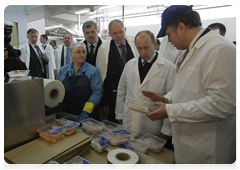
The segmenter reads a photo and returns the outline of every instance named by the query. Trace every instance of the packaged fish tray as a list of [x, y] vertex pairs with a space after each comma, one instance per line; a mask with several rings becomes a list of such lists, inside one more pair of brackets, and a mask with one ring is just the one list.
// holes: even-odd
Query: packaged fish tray
[[146, 153], [148, 149], [149, 145], [144, 142], [138, 139], [133, 139], [135, 140], [132, 140], [125, 144], [121, 144], [122, 148], [130, 150], [137, 151], [142, 153]]
[[155, 106], [154, 102], [149, 102], [141, 100], [128, 97], [128, 107], [132, 110], [142, 113], [146, 113], [151, 112], [157, 109], [159, 107]]
[[120, 126], [122, 125], [115, 123], [108, 120], [103, 120], [102, 123], [104, 124], [105, 128], [106, 128], [112, 131], [115, 130]]
[[100, 153], [104, 152], [106, 147], [110, 144], [109, 143], [105, 135], [103, 134], [95, 134], [89, 137], [93, 139], [91, 142], [90, 147], [91, 147], [95, 150]]
[[81, 121], [82, 125], [83, 128], [91, 133], [97, 133], [102, 130], [102, 129], [104, 125], [104, 124], [94, 119], [90, 118], [86, 119]]
[[80, 123], [78, 122], [73, 121], [69, 120], [62, 118], [64, 119], [61, 119], [57, 120], [56, 124], [54, 124], [62, 127], [66, 129], [67, 130], [63, 133], [66, 135], [72, 135], [76, 133], [77, 131], [78, 126], [79, 128]]
[[92, 164], [90, 162], [79, 156], [76, 156], [64, 162], [63, 164]]

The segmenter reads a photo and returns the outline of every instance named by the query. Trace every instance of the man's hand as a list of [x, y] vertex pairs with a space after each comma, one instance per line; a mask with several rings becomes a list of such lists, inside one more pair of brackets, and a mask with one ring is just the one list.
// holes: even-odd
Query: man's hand
[[119, 124], [123, 125], [122, 124], [122, 119], [118, 119]]
[[109, 113], [110, 111], [109, 110], [109, 106], [104, 106], [106, 107], [102, 107], [103, 112], [105, 113]]
[[149, 91], [145, 91], [143, 90], [142, 92], [144, 96], [145, 96], [151, 99], [152, 101], [157, 102], [169, 103], [168, 99], [164, 98], [164, 97], [157, 94], [153, 92]]
[[42, 53], [42, 58], [46, 61], [48, 61], [48, 58], [46, 53]]
[[4, 60], [8, 58], [8, 51], [5, 51], [6, 48], [4, 46]]
[[161, 102], [155, 102], [155, 105], [158, 106], [159, 106], [158, 109], [152, 112], [150, 112], [146, 113], [147, 117], [153, 121], [166, 118], [168, 117], [166, 110], [166, 104]]

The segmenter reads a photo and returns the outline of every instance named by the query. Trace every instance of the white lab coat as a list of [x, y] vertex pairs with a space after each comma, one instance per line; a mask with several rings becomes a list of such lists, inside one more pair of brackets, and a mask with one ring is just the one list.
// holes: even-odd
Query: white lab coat
[[[98, 51], [98, 55], [96, 59], [96, 66], [99, 70], [101, 77], [103, 83], [106, 77], [108, 63], [109, 55], [110, 44], [111, 40], [107, 40], [103, 42], [101, 46], [100, 46]], [[134, 43], [134, 39], [129, 37], [126, 37], [126, 39], [132, 50], [134, 57], [138, 56], [138, 52], [136, 48]]]
[[[64, 43], [60, 45], [55, 51], [55, 63], [57, 72], [58, 74], [58, 70], [59, 71], [61, 67], [61, 63], [62, 49], [64, 45]], [[70, 57], [70, 62], [72, 62], [72, 57]], [[64, 49], [66, 48], [65, 46]]]
[[162, 39], [159, 52], [161, 55], [162, 56], [167, 59], [171, 61], [171, 62], [175, 64], [178, 58], [179, 57], [187, 50], [179, 50], [175, 47], [174, 46], [174, 45], [169, 42], [168, 41], [168, 37], [167, 35]]
[[47, 68], [48, 66], [48, 72], [47, 76], [48, 74], [48, 79], [53, 79], [53, 80], [55, 79], [54, 70], [56, 70], [55, 58], [54, 51], [54, 50], [51, 45], [47, 44], [45, 44], [46, 46], [45, 51], [47, 55], [49, 60], [48, 64]]
[[218, 31], [211, 31], [197, 41], [195, 45], [190, 50], [180, 68], [178, 68], [178, 62], [182, 61], [183, 55], [177, 60], [176, 67], [177, 74], [172, 92], [164, 96], [169, 99], [172, 95], [172, 104], [167, 104], [166, 108], [169, 119], [172, 124], [175, 157], [176, 163], [200, 163], [198, 164], [207, 163], [215, 164], [220, 163], [233, 163], [236, 158], [236, 47], [224, 37], [220, 36]]
[[[135, 129], [142, 133], [149, 133], [160, 137], [161, 128], [163, 133], [167, 135], [172, 136], [171, 131], [171, 125], [168, 119], [153, 121], [146, 116], [146, 114], [136, 112], [128, 108], [128, 97], [129, 97], [149, 102], [153, 102], [150, 99], [144, 96], [141, 91], [143, 90], [152, 91], [162, 96], [172, 89], [176, 73], [173, 63], [164, 58], [159, 54], [157, 60], [153, 64], [141, 85], [140, 83], [140, 77], [139, 72], [138, 61], [139, 57], [134, 58], [129, 61], [125, 66], [124, 70], [120, 79], [117, 92], [117, 102], [115, 111], [116, 115], [116, 119], [123, 119], [123, 125], [133, 129]], [[161, 127], [164, 122], [163, 128]]]
[[[20, 59], [25, 63], [28, 70], [29, 70], [30, 58], [30, 51], [29, 42], [21, 45], [20, 45], [18, 49], [22, 52], [21, 53]], [[42, 53], [45, 53], [45, 51], [41, 45], [38, 45]]]

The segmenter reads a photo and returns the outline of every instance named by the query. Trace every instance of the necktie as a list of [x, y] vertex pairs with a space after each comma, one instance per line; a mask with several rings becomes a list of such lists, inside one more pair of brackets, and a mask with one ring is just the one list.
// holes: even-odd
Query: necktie
[[42, 68], [42, 72], [44, 73], [44, 70], [42, 62], [42, 54], [38, 46], [36, 44], [35, 47], [37, 49], [38, 57], [39, 60]]
[[127, 60], [125, 48], [125, 45], [121, 44], [123, 45], [118, 46], [121, 48], [122, 52], [121, 57], [122, 55], [122, 59], [124, 66], [126, 64]]
[[90, 56], [92, 60], [93, 57], [93, 53], [94, 45], [91, 44], [90, 47], [91, 48], [90, 51]]
[[70, 57], [69, 48], [67, 48], [66, 59], [66, 64], [69, 64], [70, 62]]
[[143, 63], [142, 61], [142, 66], [144, 66], [149, 62], [145, 61]]
[[44, 49], [45, 51], [46, 45], [42, 45], [42, 46]]

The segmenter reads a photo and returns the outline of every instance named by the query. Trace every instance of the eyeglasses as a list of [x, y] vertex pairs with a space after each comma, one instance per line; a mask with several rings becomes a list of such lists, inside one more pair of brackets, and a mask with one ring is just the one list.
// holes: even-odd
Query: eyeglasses
[[80, 51], [76, 51], [72, 53], [77, 54], [78, 54], [78, 55], [82, 53], [84, 56], [86, 53], [86, 51], [81, 51], [83, 52]]

